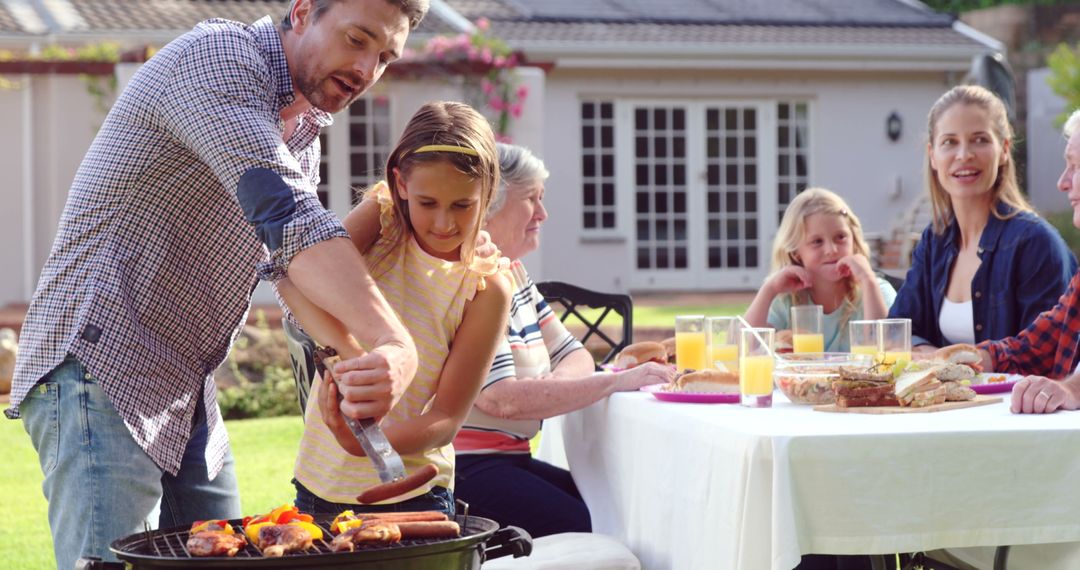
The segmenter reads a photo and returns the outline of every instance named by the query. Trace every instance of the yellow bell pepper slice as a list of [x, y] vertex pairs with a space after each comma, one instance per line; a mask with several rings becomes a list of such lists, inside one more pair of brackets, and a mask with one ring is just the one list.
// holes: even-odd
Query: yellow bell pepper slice
[[258, 537], [260, 527], [276, 524], [272, 522], [260, 522], [258, 523], [249, 524], [245, 529], [245, 533], [250, 542], [258, 547], [259, 543]]
[[302, 521], [292, 521], [287, 524], [301, 527], [308, 531], [311, 535], [313, 540], [322, 540], [324, 535], [322, 529], [313, 523]]

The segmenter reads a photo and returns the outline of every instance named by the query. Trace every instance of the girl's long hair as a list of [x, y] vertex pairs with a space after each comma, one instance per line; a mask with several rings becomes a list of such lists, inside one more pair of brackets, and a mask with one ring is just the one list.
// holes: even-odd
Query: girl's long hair
[[[937, 133], [937, 124], [945, 112], [956, 105], [978, 106], [989, 114], [989, 129], [995, 137], [1000, 149], [1006, 142], [1014, 140], [1014, 132], [1009, 122], [1006, 108], [1000, 99], [992, 92], [980, 86], [972, 85], [961, 85], [951, 89], [940, 97], [931, 108], [928, 117], [928, 147], [924, 162], [924, 179], [931, 199], [933, 231], [941, 236], [955, 218], [950, 196], [941, 185], [930, 161]], [[991, 214], [999, 219], [1005, 220], [1025, 211], [1033, 211], [1032, 207], [1021, 191], [1018, 183], [1015, 162], [1011, 157], [999, 165], [996, 179], [991, 191]], [[999, 202], [1012, 207], [1012, 212], [1005, 214], [998, 213]]]
[[[423, 105], [411, 118], [397, 144], [388, 156], [385, 172], [389, 193], [394, 205], [394, 216], [392, 226], [383, 229], [391, 244], [378, 259], [369, 260], [369, 266], [374, 271], [385, 257], [402, 245], [413, 230], [406, 200], [400, 198], [397, 189], [401, 181], [396, 173], [407, 179], [412, 170], [418, 166], [440, 162], [448, 162], [458, 170], [481, 184], [481, 195], [472, 229], [465, 237], [461, 247], [461, 261], [468, 266], [473, 262], [476, 238], [486, 214], [495, 188], [499, 182], [499, 170], [494, 135], [488, 121], [470, 106], [459, 102], [433, 102]], [[445, 145], [475, 150], [478, 156], [454, 151], [415, 151], [429, 145]]]
[[[773, 244], [772, 255], [772, 272], [775, 273], [790, 265], [803, 266], [802, 260], [797, 258], [796, 251], [805, 238], [807, 217], [816, 214], [838, 215], [846, 221], [852, 236], [853, 253], [870, 258], [869, 249], [864, 238], [861, 223], [858, 218], [840, 196], [825, 188], [809, 188], [798, 194], [786, 209]], [[861, 300], [860, 284], [855, 279], [844, 279], [846, 289], [842, 325], [849, 319]], [[804, 304], [810, 301], [808, 293], [799, 292], [792, 295], [792, 305]]]

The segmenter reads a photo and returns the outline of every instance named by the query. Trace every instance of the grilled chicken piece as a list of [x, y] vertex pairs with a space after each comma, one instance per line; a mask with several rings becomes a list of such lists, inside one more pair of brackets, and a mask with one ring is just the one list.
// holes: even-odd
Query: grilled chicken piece
[[364, 542], [371, 542], [392, 543], [401, 541], [401, 532], [397, 524], [378, 521], [365, 521], [362, 526], [349, 529], [334, 538], [331, 543], [331, 549], [335, 552], [354, 551], [356, 544]]
[[262, 550], [263, 555], [267, 557], [280, 557], [285, 554], [309, 549], [313, 546], [311, 534], [305, 529], [296, 525], [278, 524], [259, 527], [259, 546]]
[[246, 538], [241, 534], [236, 534], [219, 531], [200, 531], [189, 537], [186, 547], [190, 555], [198, 557], [223, 556], [232, 557], [247, 544]]

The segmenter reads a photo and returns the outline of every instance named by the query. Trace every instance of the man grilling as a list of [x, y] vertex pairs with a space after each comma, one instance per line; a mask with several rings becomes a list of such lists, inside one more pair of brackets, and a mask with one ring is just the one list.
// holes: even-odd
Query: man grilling
[[72, 568], [79, 557], [94, 556], [115, 560], [107, 549], [113, 539], [151, 527], [181, 525], [196, 520], [240, 517], [237, 483], [212, 376], [246, 317], [256, 279], [274, 280], [287, 275], [304, 295], [341, 320], [371, 353], [338, 366], [344, 412], [355, 417], [382, 416], [406, 387], [417, 367], [414, 343], [374, 285], [340, 222], [317, 201], [320, 129], [380, 78], [387, 65], [400, 56], [408, 34], [426, 14], [428, 0], [294, 0], [281, 25], [267, 17], [251, 25], [210, 19], [169, 44], [142, 67], [118, 99], [79, 168], [24, 325], [8, 418], [21, 417], [40, 457], [58, 568]]

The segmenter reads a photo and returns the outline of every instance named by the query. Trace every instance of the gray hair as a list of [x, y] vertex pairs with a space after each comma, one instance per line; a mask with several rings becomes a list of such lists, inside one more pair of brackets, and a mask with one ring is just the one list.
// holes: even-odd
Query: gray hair
[[[385, 0], [387, 3], [400, 9], [403, 14], [409, 19], [411, 29], [415, 30], [428, 11], [429, 7], [429, 0]], [[311, 0], [312, 4], [312, 15], [315, 20], [330, 7], [328, 6], [340, 0]], [[293, 0], [289, 3], [289, 7], [282, 20], [281, 25], [281, 29], [286, 30], [292, 29], [292, 23], [290, 18], [291, 10], [298, 0]]]
[[500, 171], [500, 182], [492, 199], [487, 214], [488, 220], [501, 210], [506, 201], [510, 187], [519, 187], [546, 180], [550, 175], [542, 160], [537, 157], [528, 149], [521, 146], [503, 143], [497, 143], [497, 149]]
[[1065, 122], [1063, 128], [1063, 133], [1066, 139], [1068, 139], [1080, 129], [1080, 109], [1075, 109]]

